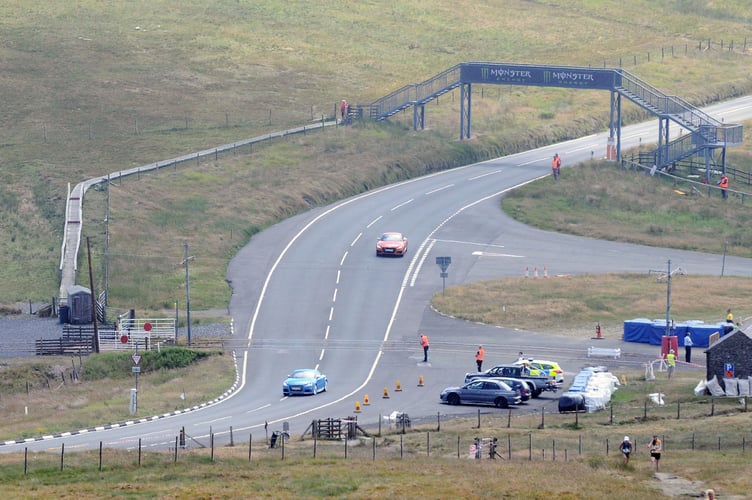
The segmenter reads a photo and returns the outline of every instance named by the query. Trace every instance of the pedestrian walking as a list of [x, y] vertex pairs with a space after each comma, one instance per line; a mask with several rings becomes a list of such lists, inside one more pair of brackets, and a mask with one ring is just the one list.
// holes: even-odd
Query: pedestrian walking
[[722, 197], [724, 200], [727, 199], [727, 190], [729, 186], [729, 181], [728, 176], [724, 173], [723, 173], [720, 180], [719, 179], [718, 185], [720, 186], [721, 190]]
[[420, 344], [423, 350], [424, 356], [423, 363], [429, 362], [428, 361], [429, 339], [427, 335], [423, 334], [419, 334], [420, 340]]
[[525, 361], [525, 358], [523, 352], [524, 351], [520, 351], [518, 355], [517, 362]]
[[687, 331], [684, 338], [685, 358], [685, 363], [691, 363], [691, 355], [693, 343], [690, 332]]
[[482, 366], [485, 352], [482, 345], [480, 345], [476, 353], [475, 358], [477, 366], [477, 370], [478, 372], [482, 371]]
[[628, 465], [632, 449], [632, 444], [628, 436], [624, 436], [624, 438], [620, 446], [620, 450], [623, 457], [623, 461], [624, 465]]
[[666, 357], [667, 367], [668, 379], [671, 379], [675, 368], [676, 362], [676, 358], [675, 351], [671, 348]]
[[340, 106], [341, 122], [343, 124], [347, 123], [347, 118], [349, 109], [349, 105], [345, 99], [343, 99]]
[[652, 439], [648, 444], [649, 453], [650, 453], [651, 466], [651, 470], [655, 473], [659, 472], [659, 463], [661, 458], [662, 444], [661, 440], [657, 435], [653, 435]]
[[560, 168], [561, 166], [561, 159], [557, 152], [553, 157], [552, 162], [552, 169], [554, 180], [558, 180]]

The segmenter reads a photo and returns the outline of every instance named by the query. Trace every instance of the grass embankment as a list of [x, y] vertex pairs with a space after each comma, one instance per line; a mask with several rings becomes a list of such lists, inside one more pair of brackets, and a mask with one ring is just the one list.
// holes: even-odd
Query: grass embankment
[[[4, 79], [0, 82], [8, 124], [2, 145], [0, 215], [6, 237], [0, 241], [0, 303], [46, 301], [59, 291], [58, 263], [67, 184], [330, 116], [343, 96], [354, 103], [367, 103], [409, 83], [431, 77], [463, 60], [498, 61], [624, 67], [655, 86], [699, 105], [749, 92], [752, 86], [748, 78], [746, 49], [740, 41], [728, 51], [728, 39], [743, 39], [748, 26], [743, 2], [727, 2], [712, 9], [668, 3], [548, 2], [499, 2], [462, 8], [443, 0], [419, 3], [342, 5], [334, 1], [294, 4], [272, 0], [249, 3], [181, 2], [179, 8], [165, 1], [101, 7], [97, 1], [34, 4], [16, 0], [0, 6], [4, 37]], [[248, 155], [111, 186], [108, 213], [105, 192], [88, 194], [83, 234], [91, 239], [95, 289], [104, 287], [104, 218], [109, 219], [109, 307], [155, 312], [182, 302], [184, 243], [190, 244], [193, 309], [225, 308], [229, 294], [224, 272], [228, 260], [255, 232], [293, 213], [389, 182], [605, 129], [608, 118], [608, 93], [515, 87], [473, 86], [473, 140], [457, 142], [458, 94], [448, 94], [426, 108], [428, 130], [412, 133], [412, 112], [396, 115], [389, 125], [346, 128], [285, 140]], [[628, 105], [623, 112], [629, 122], [646, 116]], [[85, 265], [78, 282], [90, 286]], [[711, 47], [699, 49], [699, 41], [713, 40]]]
[[[108, 353], [81, 358], [60, 357], [10, 360], [0, 365], [0, 394], [2, 398], [0, 409], [0, 440], [39, 436], [52, 433], [75, 430], [103, 424], [121, 422], [134, 418], [129, 412], [130, 390], [136, 387], [135, 375], [131, 372], [131, 353]], [[235, 371], [232, 357], [218, 352], [198, 352], [182, 348], [168, 348], [142, 353], [141, 370], [138, 381], [138, 416], [155, 415], [189, 407], [209, 401], [220, 395], [230, 387], [235, 379]]]

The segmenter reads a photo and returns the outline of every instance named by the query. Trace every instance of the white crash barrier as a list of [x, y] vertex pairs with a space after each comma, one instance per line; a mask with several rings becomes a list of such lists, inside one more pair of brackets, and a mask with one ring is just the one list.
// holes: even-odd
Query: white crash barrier
[[586, 367], [575, 376], [570, 388], [559, 397], [559, 412], [583, 411], [590, 413], [605, 409], [615, 391], [620, 384], [618, 378], [603, 367]]
[[596, 347], [590, 346], [589, 348], [588, 346], [587, 357], [607, 357], [616, 359], [620, 358], [621, 354], [621, 348], [612, 348]]

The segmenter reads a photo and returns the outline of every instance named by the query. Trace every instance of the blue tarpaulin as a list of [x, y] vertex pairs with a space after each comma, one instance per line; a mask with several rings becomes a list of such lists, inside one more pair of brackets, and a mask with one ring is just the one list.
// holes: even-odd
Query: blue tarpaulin
[[[623, 340], [627, 342], [645, 343], [653, 345], [662, 345], [662, 338], [666, 333], [666, 320], [653, 320], [640, 318], [624, 322], [624, 331]], [[709, 347], [709, 336], [718, 331], [723, 336], [726, 323], [705, 324], [703, 321], [689, 321], [681, 323], [675, 323], [670, 330], [670, 335], [678, 337], [679, 348], [683, 346], [683, 340], [687, 331], [689, 331], [694, 347]]]

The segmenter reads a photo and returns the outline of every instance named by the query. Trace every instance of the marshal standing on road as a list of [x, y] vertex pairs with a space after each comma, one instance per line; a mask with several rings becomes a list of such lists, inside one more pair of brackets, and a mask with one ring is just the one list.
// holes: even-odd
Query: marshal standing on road
[[429, 342], [428, 336], [424, 334], [419, 334], [420, 338], [420, 344], [423, 350], [424, 356], [423, 362], [426, 363], [428, 362], [428, 358]]

